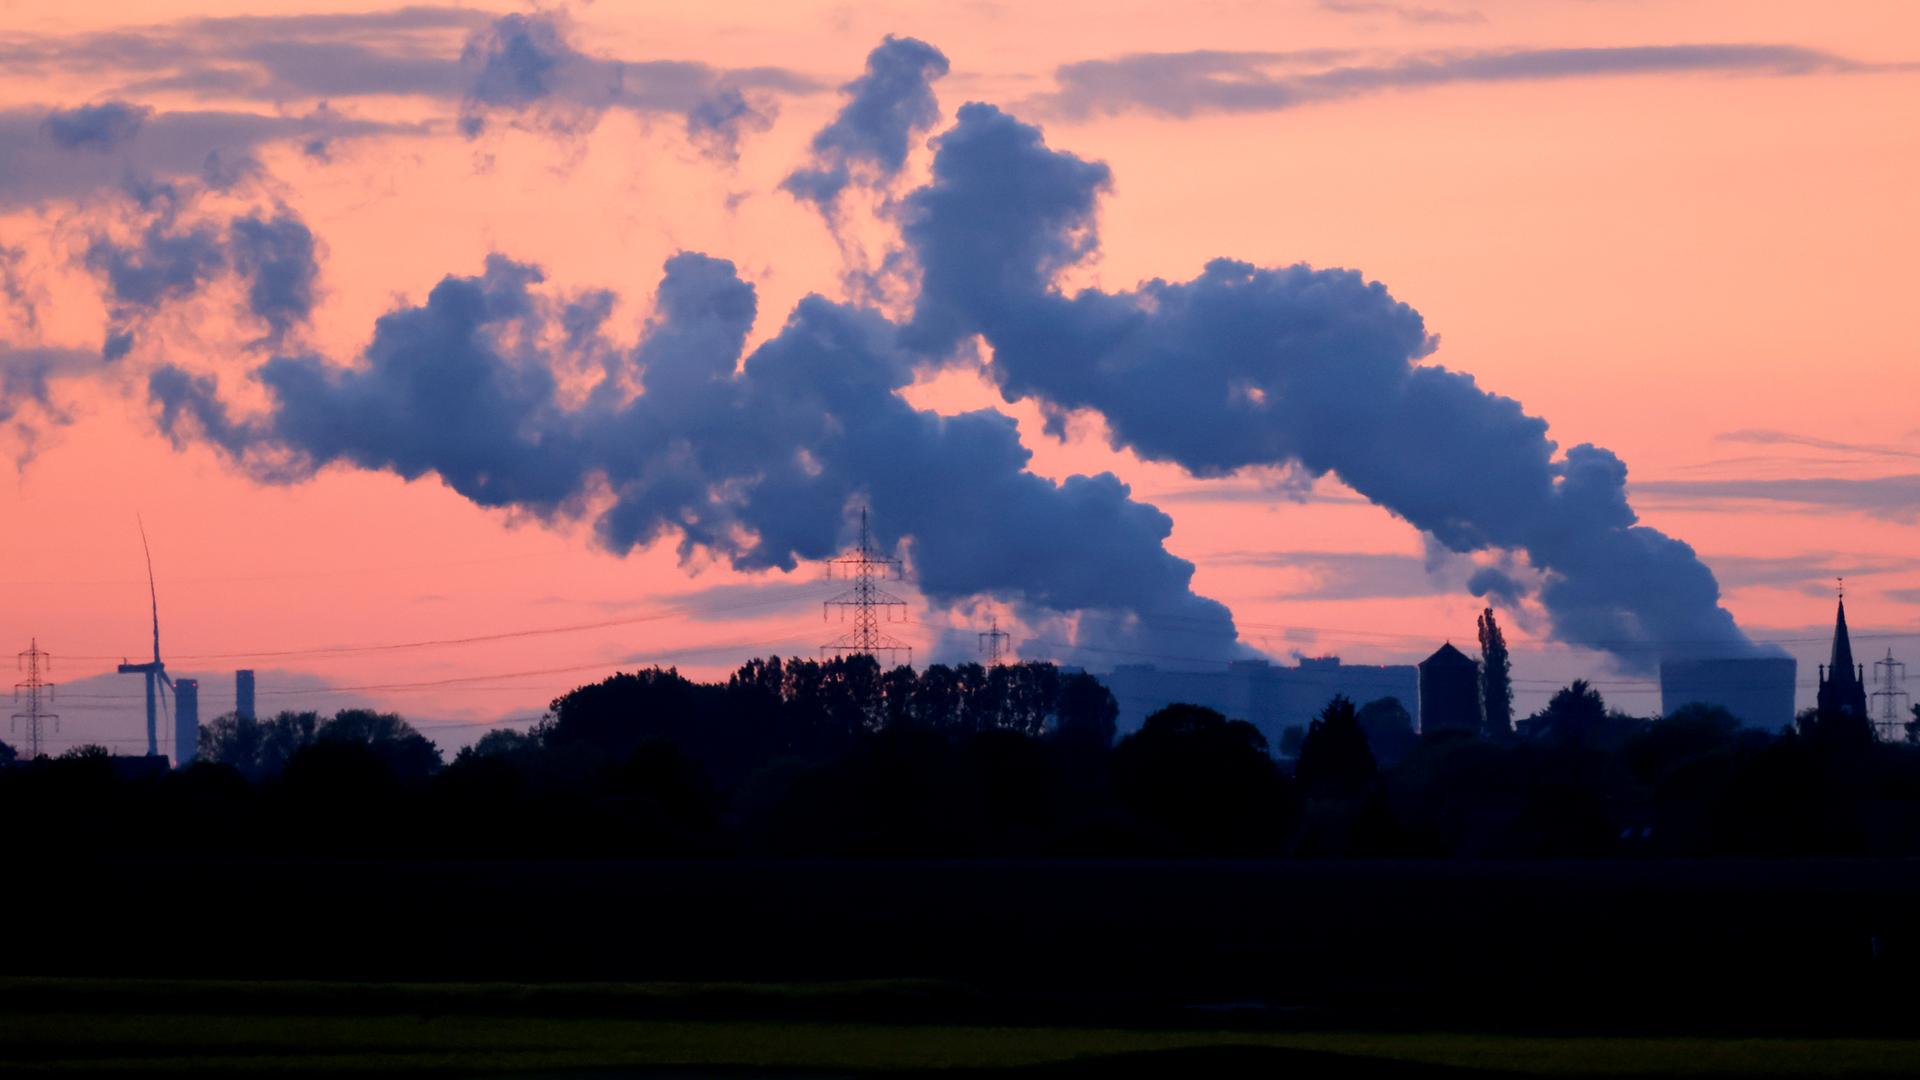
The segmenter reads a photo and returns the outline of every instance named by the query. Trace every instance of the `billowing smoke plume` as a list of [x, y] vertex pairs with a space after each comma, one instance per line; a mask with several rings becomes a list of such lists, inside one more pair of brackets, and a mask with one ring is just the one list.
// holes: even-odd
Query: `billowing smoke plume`
[[[1009, 399], [1036, 399], [1058, 423], [1070, 410], [1091, 409], [1105, 418], [1115, 442], [1151, 459], [1175, 462], [1199, 476], [1219, 476], [1247, 466], [1290, 464], [1339, 479], [1456, 551], [1516, 549], [1544, 576], [1539, 595], [1558, 638], [1611, 652], [1629, 667], [1643, 669], [1669, 653], [1738, 655], [1752, 648], [1719, 601], [1717, 581], [1686, 544], [1637, 523], [1625, 494], [1626, 466], [1610, 451], [1584, 443], [1557, 454], [1544, 420], [1527, 414], [1516, 401], [1480, 390], [1470, 375], [1420, 362], [1437, 344], [1418, 313], [1354, 271], [1259, 267], [1222, 258], [1186, 282], [1151, 281], [1130, 292], [1063, 294], [1052, 285], [1056, 274], [1097, 250], [1096, 201], [1110, 182], [1107, 168], [1046, 147], [1039, 130], [986, 105], [970, 104], [939, 140], [931, 184], [907, 197], [903, 230], [923, 273], [917, 311], [906, 337], [915, 345], [940, 354], [978, 333], [994, 348], [989, 370]], [[1484, 591], [1512, 590], [1514, 581], [1480, 579]]]
[[[611, 295], [549, 296], [536, 268], [495, 256], [480, 277], [446, 277], [423, 303], [382, 316], [360, 364], [345, 368], [315, 356], [277, 355], [254, 372], [272, 404], [263, 416], [234, 418], [211, 377], [163, 367], [149, 383], [163, 426], [177, 440], [199, 432], [267, 480], [292, 480], [334, 463], [442, 479], [472, 501], [558, 518], [593, 515], [601, 541], [617, 552], [667, 536], [751, 571], [829, 557], [845, 542], [849, 506], [870, 503], [883, 541], [905, 549], [930, 600], [956, 606], [984, 596], [1013, 603], [1032, 626], [1070, 622], [1083, 648], [1217, 661], [1243, 653], [1227, 610], [1191, 591], [1192, 566], [1164, 550], [1171, 522], [1109, 474], [1054, 482], [1031, 473], [1012, 419], [992, 410], [947, 417], [911, 408], [900, 395], [917, 363], [966, 354], [976, 335], [993, 347], [989, 370], [1009, 399], [1039, 401], [1057, 430], [1073, 409], [1100, 413], [1118, 444], [1205, 477], [1274, 464], [1339, 479], [1456, 552], [1520, 553], [1530, 566], [1521, 576], [1487, 566], [1469, 587], [1510, 600], [1533, 587], [1561, 640], [1610, 651], [1632, 669], [1684, 652], [1736, 655], [1752, 649], [1718, 601], [1718, 584], [1685, 544], [1636, 523], [1619, 458], [1590, 444], [1559, 451], [1542, 420], [1427, 359], [1437, 344], [1418, 313], [1357, 272], [1214, 261], [1190, 282], [1151, 281], [1130, 292], [1060, 292], [1055, 277], [1097, 251], [1096, 210], [1109, 170], [1047, 147], [1037, 129], [976, 103], [938, 140], [931, 183], [890, 206], [920, 273], [911, 322], [900, 326], [868, 307], [807, 297], [776, 336], [741, 359], [756, 297], [728, 262], [688, 253], [669, 260], [652, 318], [634, 349], [616, 348], [603, 330]], [[936, 110], [928, 84], [947, 67], [931, 46], [889, 38], [788, 187], [828, 213], [850, 183], [887, 190]], [[527, 72], [483, 94], [506, 105], [552, 93], [554, 72], [503, 43], [494, 51]], [[204, 274], [196, 241], [170, 262], [154, 255], [158, 283]]]
[[[992, 410], [946, 417], [914, 409], [900, 396], [917, 357], [899, 346], [899, 328], [875, 312], [810, 296], [795, 308], [781, 332], [739, 361], [757, 309], [754, 290], [724, 261], [688, 252], [668, 261], [652, 318], [635, 349], [617, 350], [599, 329], [609, 303], [603, 292], [568, 303], [544, 294], [538, 269], [495, 256], [481, 276], [444, 278], [422, 304], [383, 315], [360, 364], [348, 369], [311, 356], [276, 356], [255, 372], [273, 404], [263, 417], [236, 420], [220, 402], [213, 378], [162, 367], [149, 382], [164, 428], [178, 440], [197, 430], [270, 481], [296, 478], [336, 462], [413, 477], [434, 473], [476, 504], [517, 508], [552, 517], [594, 513], [599, 538], [614, 551], [677, 535], [683, 551], [716, 553], [742, 570], [785, 568], [834, 555], [846, 543], [849, 507], [867, 503], [883, 543], [904, 546], [921, 592], [938, 605], [959, 605], [984, 596], [1011, 602], [1035, 623], [1076, 616], [1076, 642], [1107, 662], [1134, 653], [1221, 660], [1242, 653], [1227, 609], [1190, 591], [1191, 565], [1164, 550], [1172, 522], [1109, 474], [1052, 481], [1031, 473], [1013, 419]], [[557, 372], [599, 368], [605, 376], [585, 397], [563, 395]]]
[[931, 129], [941, 115], [931, 83], [949, 72], [949, 61], [937, 48], [913, 38], [888, 37], [868, 55], [865, 73], [842, 88], [848, 99], [834, 120], [815, 135], [810, 148], [810, 160], [788, 176], [781, 186], [796, 197], [814, 204], [831, 219], [842, 192], [858, 180], [863, 186], [884, 188], [903, 169], [915, 137]]
[[[130, 185], [135, 222], [131, 237], [117, 238], [98, 232], [89, 242], [81, 261], [99, 279], [110, 315], [102, 355], [108, 361], [121, 360], [134, 346], [138, 329], [167, 305], [192, 298], [221, 276], [231, 274], [243, 289], [243, 312], [266, 328], [264, 343], [278, 346], [293, 328], [307, 320], [314, 304], [318, 271], [313, 233], [295, 213], [284, 206], [228, 212], [200, 211], [199, 205], [209, 192], [232, 189], [239, 181], [233, 183], [149, 182]], [[221, 168], [216, 179], [233, 178], [232, 170]]]

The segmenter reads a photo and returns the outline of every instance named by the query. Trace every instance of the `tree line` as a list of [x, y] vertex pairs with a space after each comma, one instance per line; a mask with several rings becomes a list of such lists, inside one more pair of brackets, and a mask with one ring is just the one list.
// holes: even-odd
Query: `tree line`
[[560, 696], [531, 730], [495, 730], [451, 758], [399, 716], [366, 710], [217, 718], [201, 726], [201, 761], [170, 773], [93, 747], [0, 769], [0, 812], [36, 825], [27, 842], [66, 852], [108, 851], [379, 856], [1259, 856], [1521, 857], [1920, 854], [1920, 747], [1878, 742], [1862, 719], [1809, 712], [1784, 733], [1744, 729], [1722, 709], [1692, 705], [1662, 719], [1637, 718], [1609, 709], [1596, 689], [1577, 681], [1519, 725], [1445, 737], [1417, 736], [1401, 702], [1333, 699], [1275, 754], [1257, 726], [1201, 706], [1172, 704], [1116, 739], [1117, 703], [1097, 678], [1039, 663], [884, 669], [866, 656], [826, 661], [754, 659], [722, 682], [699, 682], [662, 668], [619, 674]]

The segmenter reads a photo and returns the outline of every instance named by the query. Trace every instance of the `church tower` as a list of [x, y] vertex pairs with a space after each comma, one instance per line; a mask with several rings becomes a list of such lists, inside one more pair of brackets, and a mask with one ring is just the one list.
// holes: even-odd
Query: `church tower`
[[1821, 712], [1838, 711], [1862, 720], [1868, 720], [1868, 707], [1863, 665], [1856, 665], [1853, 657], [1844, 608], [1844, 594], [1843, 590], [1838, 605], [1835, 631], [1829, 663], [1821, 668], [1817, 696], [1817, 706]]

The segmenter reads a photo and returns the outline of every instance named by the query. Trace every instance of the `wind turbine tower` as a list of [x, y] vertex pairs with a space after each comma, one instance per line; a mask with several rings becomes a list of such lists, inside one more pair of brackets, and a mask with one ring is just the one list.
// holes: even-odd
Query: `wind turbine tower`
[[118, 672], [124, 674], [143, 674], [145, 678], [147, 756], [158, 756], [158, 704], [163, 710], [165, 693], [173, 687], [161, 658], [157, 608], [157, 590], [155, 586], [149, 544], [141, 522], [140, 531], [149, 580], [152, 621], [152, 660], [142, 663], [120, 662]]

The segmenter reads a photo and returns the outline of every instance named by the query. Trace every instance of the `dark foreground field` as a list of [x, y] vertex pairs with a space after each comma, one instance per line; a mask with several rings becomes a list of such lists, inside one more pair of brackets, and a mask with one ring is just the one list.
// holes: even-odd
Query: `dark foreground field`
[[513, 863], [176, 860], [15, 865], [0, 908], [10, 941], [0, 985], [0, 1069], [385, 1072], [765, 1076], [1019, 1070], [1041, 1075], [1455, 1075], [1462, 1071], [1604, 1075], [1920, 1075], [1914, 988], [1920, 984], [1920, 863], [1860, 861], [1528, 863], [1336, 862], [521, 862]]

